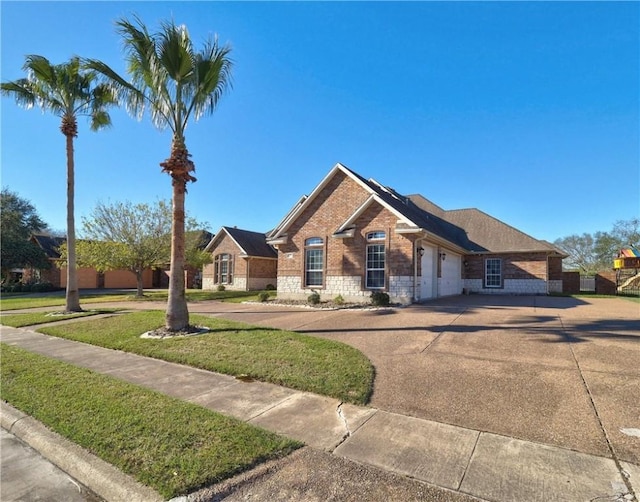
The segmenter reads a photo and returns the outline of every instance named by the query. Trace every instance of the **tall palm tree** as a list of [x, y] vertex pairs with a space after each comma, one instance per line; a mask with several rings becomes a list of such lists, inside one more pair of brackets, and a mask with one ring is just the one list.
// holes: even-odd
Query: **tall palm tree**
[[93, 60], [86, 61], [88, 68], [102, 73], [118, 93], [132, 115], [140, 118], [148, 107], [153, 125], [159, 129], [170, 128], [173, 133], [170, 156], [159, 166], [172, 178], [172, 228], [170, 277], [166, 321], [166, 328], [171, 331], [181, 331], [189, 326], [189, 316], [185, 294], [184, 270], [185, 260], [185, 198], [187, 182], [196, 182], [194, 175], [195, 166], [186, 146], [185, 131], [190, 119], [198, 120], [203, 115], [213, 113], [221, 97], [231, 85], [231, 73], [232, 63], [229, 57], [230, 47], [218, 45], [217, 38], [209, 38], [200, 52], [195, 50], [186, 27], [169, 22], [162, 23], [159, 32], [151, 34], [137, 16], [133, 23], [124, 18], [116, 22], [118, 32], [123, 38], [127, 68], [131, 80], [127, 81], [102, 62]]
[[37, 55], [28, 55], [22, 68], [27, 72], [27, 77], [15, 81], [2, 83], [0, 88], [3, 95], [13, 96], [18, 104], [28, 109], [36, 105], [44, 111], [48, 111], [61, 118], [60, 130], [66, 139], [67, 173], [67, 243], [68, 249], [66, 299], [66, 311], [71, 312], [81, 311], [77, 277], [75, 243], [74, 193], [74, 139], [78, 134], [77, 116], [82, 115], [89, 116], [91, 130], [96, 131], [111, 124], [110, 117], [106, 110], [111, 105], [117, 103], [112, 88], [98, 82], [96, 72], [82, 69], [78, 57], [71, 58], [69, 62], [53, 66], [47, 58]]

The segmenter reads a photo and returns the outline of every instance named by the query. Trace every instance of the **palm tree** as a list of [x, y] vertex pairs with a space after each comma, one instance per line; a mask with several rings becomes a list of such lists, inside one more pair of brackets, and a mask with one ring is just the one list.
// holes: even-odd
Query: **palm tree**
[[132, 115], [140, 118], [148, 107], [153, 125], [159, 129], [170, 128], [173, 133], [170, 156], [159, 166], [172, 178], [172, 225], [170, 279], [166, 319], [166, 328], [171, 331], [179, 331], [189, 327], [189, 316], [185, 294], [184, 270], [185, 258], [185, 198], [187, 182], [196, 182], [194, 175], [195, 166], [186, 146], [185, 131], [190, 119], [197, 120], [205, 114], [212, 114], [225, 91], [231, 86], [231, 73], [232, 63], [228, 56], [230, 51], [228, 46], [219, 46], [217, 38], [208, 38], [201, 51], [195, 51], [186, 26], [176, 26], [173, 22], [161, 24], [159, 33], [151, 34], [137, 16], [134, 24], [123, 18], [117, 22], [118, 33], [123, 37], [127, 69], [132, 81], [127, 81], [102, 62], [93, 60], [86, 61], [88, 68], [100, 72], [117, 91]]
[[98, 83], [96, 73], [82, 69], [79, 57], [74, 57], [68, 62], [57, 65], [51, 64], [47, 58], [37, 55], [28, 55], [22, 68], [27, 72], [27, 77], [15, 81], [2, 83], [0, 88], [3, 95], [13, 96], [18, 104], [28, 109], [36, 105], [44, 111], [48, 111], [61, 118], [61, 131], [66, 139], [67, 171], [67, 243], [68, 249], [66, 299], [66, 311], [71, 312], [81, 311], [80, 300], [77, 279], [75, 241], [74, 197], [74, 139], [78, 134], [77, 115], [89, 115], [91, 130], [96, 131], [111, 124], [110, 116], [105, 109], [116, 102], [114, 93], [108, 86]]

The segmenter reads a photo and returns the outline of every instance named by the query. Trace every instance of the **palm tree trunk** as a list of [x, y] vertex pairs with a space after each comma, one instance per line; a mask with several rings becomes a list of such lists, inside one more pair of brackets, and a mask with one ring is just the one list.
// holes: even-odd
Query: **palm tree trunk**
[[66, 312], [77, 312], [82, 311], [80, 304], [77, 276], [76, 259], [76, 245], [75, 230], [74, 207], [74, 154], [73, 135], [66, 134], [67, 172], [67, 273], [66, 296]]
[[173, 192], [172, 197], [172, 225], [171, 248], [171, 264], [169, 280], [168, 302], [166, 316], [166, 328], [171, 331], [179, 331], [185, 329], [189, 324], [189, 316], [185, 294], [184, 271], [185, 237], [185, 204], [186, 182], [178, 179], [172, 179]]
[[143, 274], [144, 270], [142, 267], [138, 266], [135, 271], [137, 287], [137, 291], [136, 296], [140, 298], [144, 297], [144, 293]]

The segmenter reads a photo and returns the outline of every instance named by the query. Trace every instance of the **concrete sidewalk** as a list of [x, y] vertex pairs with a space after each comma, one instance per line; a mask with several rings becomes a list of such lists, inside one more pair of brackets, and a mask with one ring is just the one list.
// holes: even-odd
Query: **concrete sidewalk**
[[633, 500], [628, 487], [640, 488], [640, 469], [635, 465], [598, 456], [388, 412], [369, 407], [358, 407], [329, 398], [257, 382], [245, 383], [232, 377], [130, 354], [39, 334], [29, 330], [3, 327], [0, 341], [156, 390], [304, 442], [312, 447], [349, 459], [482, 499], [508, 502], [609, 500], [619, 502]]

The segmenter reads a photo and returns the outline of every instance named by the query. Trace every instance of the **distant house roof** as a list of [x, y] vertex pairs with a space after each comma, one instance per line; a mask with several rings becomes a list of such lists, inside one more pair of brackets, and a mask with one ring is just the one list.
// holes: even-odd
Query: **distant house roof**
[[46, 235], [40, 234], [33, 234], [31, 238], [33, 241], [43, 249], [48, 258], [53, 259], [59, 259], [60, 257], [59, 247], [66, 242], [66, 237], [54, 237]]
[[205, 230], [198, 231], [193, 231], [188, 233], [194, 233], [197, 240], [196, 239], [195, 247], [200, 250], [205, 250], [207, 246], [211, 240], [214, 236], [212, 233]]
[[358, 183], [371, 195], [362, 205], [355, 209], [354, 213], [337, 228], [334, 237], [348, 237], [355, 221], [364, 210], [373, 202], [377, 202], [398, 216], [399, 225], [397, 231], [408, 233], [422, 233], [436, 240], [441, 240], [461, 252], [476, 253], [526, 252], [541, 251], [567, 256], [548, 242], [536, 239], [477, 209], [445, 210], [420, 195], [404, 196], [372, 179], [366, 179], [343, 165], [338, 163], [308, 197], [301, 198], [288, 215], [269, 235], [269, 242], [276, 244], [286, 237], [287, 230], [296, 218], [313, 200], [328, 183], [339, 170]]
[[224, 235], [228, 235], [236, 244], [244, 255], [251, 257], [257, 257], [277, 259], [277, 253], [275, 249], [266, 242], [266, 235], [262, 233], [239, 229], [234, 227], [223, 226], [219, 232], [214, 236], [204, 250], [209, 252], [214, 246]]

